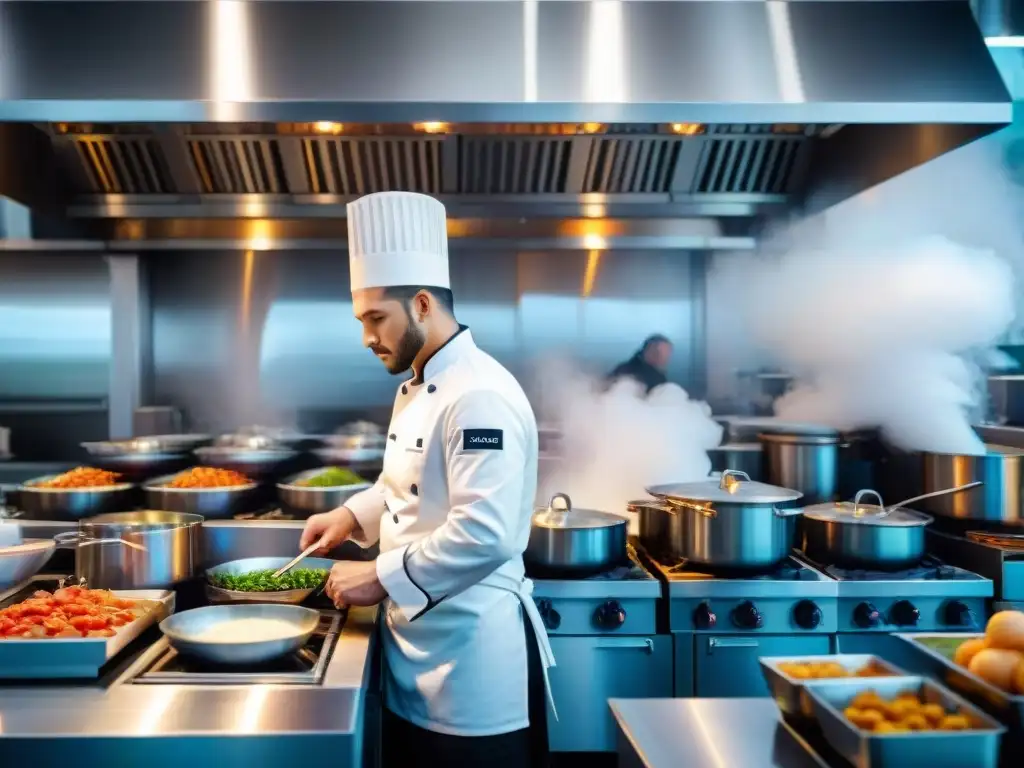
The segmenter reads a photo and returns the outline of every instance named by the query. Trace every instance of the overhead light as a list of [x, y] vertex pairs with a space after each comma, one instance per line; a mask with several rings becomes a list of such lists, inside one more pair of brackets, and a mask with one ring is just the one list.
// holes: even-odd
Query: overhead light
[[671, 128], [672, 132], [681, 135], [691, 136], [699, 134], [703, 132], [703, 125], [696, 123], [672, 123]]
[[986, 37], [985, 42], [988, 47], [995, 48], [1024, 48], [1024, 36], [1015, 36]]
[[319, 133], [326, 134], [340, 134], [344, 128], [343, 124], [327, 121], [318, 121], [314, 123], [314, 130]]
[[602, 131], [604, 127], [601, 123], [583, 123], [582, 128], [583, 132], [587, 134], [593, 134], [598, 133]]
[[433, 134], [444, 133], [447, 129], [448, 125], [446, 123], [433, 121], [431, 122], [423, 122], [414, 124], [414, 129], [423, 132]]

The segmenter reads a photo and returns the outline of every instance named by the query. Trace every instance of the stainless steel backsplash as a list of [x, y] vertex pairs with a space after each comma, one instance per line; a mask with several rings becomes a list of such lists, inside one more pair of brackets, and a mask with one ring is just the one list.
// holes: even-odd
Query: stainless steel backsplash
[[[148, 257], [152, 313], [152, 403], [182, 407], [191, 429], [219, 431], [251, 423], [275, 420], [307, 430], [329, 429], [355, 416], [386, 419], [397, 383], [362, 345], [360, 327], [351, 314], [347, 255], [323, 251], [226, 253], [186, 252]], [[647, 334], [666, 333], [676, 344], [670, 378], [701, 395], [704, 377], [703, 318], [703, 256], [680, 252], [659, 251], [551, 252], [456, 252], [451, 253], [451, 276], [458, 320], [470, 326], [478, 343], [514, 372], [528, 388], [532, 369], [546, 353], [568, 353], [596, 371], [606, 371], [632, 354]]]
[[0, 254], [0, 424], [11, 429], [11, 450], [18, 459], [28, 460], [76, 457], [79, 453], [78, 441], [105, 438], [107, 430], [107, 400], [111, 352], [111, 321], [108, 267], [100, 255]]

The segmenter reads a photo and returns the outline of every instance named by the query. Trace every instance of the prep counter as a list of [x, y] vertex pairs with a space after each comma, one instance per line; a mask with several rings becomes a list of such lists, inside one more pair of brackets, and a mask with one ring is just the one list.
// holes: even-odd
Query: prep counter
[[775, 701], [770, 698], [687, 699], [612, 699], [609, 703], [618, 727], [619, 768], [720, 768], [724, 766], [748, 768], [829, 768], [828, 764], [812, 752], [802, 740], [781, 721]]
[[222, 768], [239, 765], [285, 768], [316, 754], [336, 768], [362, 766], [364, 759], [375, 760], [379, 704], [374, 623], [377, 609], [350, 609], [320, 686], [250, 685], [134, 685], [126, 673], [106, 686], [49, 681], [0, 683], [0, 750], [5, 765], [129, 765], [150, 768]]

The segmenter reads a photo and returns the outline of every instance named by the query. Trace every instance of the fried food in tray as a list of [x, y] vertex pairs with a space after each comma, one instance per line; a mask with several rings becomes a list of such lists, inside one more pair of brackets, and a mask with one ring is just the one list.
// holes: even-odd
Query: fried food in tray
[[32, 483], [28, 486], [34, 489], [51, 490], [69, 490], [113, 487], [122, 484], [122, 476], [118, 473], [90, 467], [78, 467], [72, 470], [45, 480]]
[[72, 586], [58, 589], [52, 593], [44, 590], [37, 591], [29, 598], [0, 610], [0, 640], [9, 639], [82, 638], [89, 637], [113, 637], [119, 628], [130, 624], [157, 606], [155, 601], [122, 598], [107, 590], [93, 589]]
[[873, 661], [851, 670], [837, 661], [827, 661], [787, 662], [781, 662], [777, 664], [777, 669], [784, 674], [796, 680], [816, 680], [858, 677], [885, 677], [892, 676], [894, 672]]
[[254, 481], [241, 473], [227, 469], [199, 466], [180, 473], [162, 487], [177, 489], [204, 489], [231, 488], [251, 485]]
[[868, 690], [857, 694], [843, 712], [844, 716], [859, 729], [879, 734], [900, 733], [915, 731], [970, 731], [973, 723], [967, 714], [947, 708], [939, 703], [925, 701], [918, 693], [902, 693], [891, 699], [885, 698], [875, 691]]

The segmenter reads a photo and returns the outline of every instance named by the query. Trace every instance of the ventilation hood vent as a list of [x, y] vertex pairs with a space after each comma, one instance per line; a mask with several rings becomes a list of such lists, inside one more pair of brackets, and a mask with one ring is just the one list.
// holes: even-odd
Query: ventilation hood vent
[[1012, 117], [1012, 103], [966, 0], [805, 0], [525, 2], [155, 2], [0, 2], [5, 64], [0, 83], [0, 158], [15, 161], [0, 174], [0, 193], [34, 206], [59, 205], [76, 216], [111, 218], [196, 216], [269, 218], [336, 216], [352, 197], [380, 190], [407, 189], [439, 196], [453, 212], [499, 207], [507, 217], [572, 215], [600, 205], [598, 216], [749, 216], [794, 207], [816, 211], [1004, 126]]

